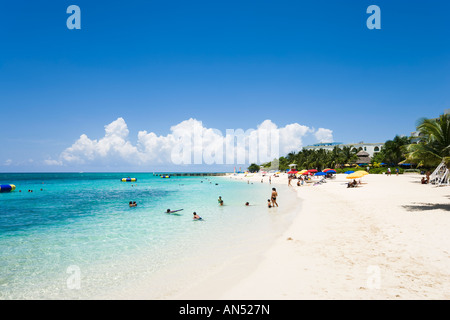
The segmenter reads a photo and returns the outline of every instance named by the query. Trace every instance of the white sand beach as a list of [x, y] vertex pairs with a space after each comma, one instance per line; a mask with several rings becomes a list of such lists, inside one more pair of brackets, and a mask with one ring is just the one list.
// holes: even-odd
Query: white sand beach
[[[220, 273], [189, 292], [190, 298], [203, 299], [415, 299], [450, 299], [450, 188], [419, 184], [421, 176], [416, 174], [394, 175], [369, 175], [362, 179], [363, 184], [357, 188], [347, 188], [345, 175], [339, 173], [336, 179], [320, 185], [296, 186], [292, 187], [302, 202], [302, 207], [286, 232], [263, 254], [259, 262], [249, 270], [247, 265], [235, 266], [232, 270], [241, 276], [238, 282], [226, 283], [220, 281]], [[287, 175], [282, 175], [278, 178], [272, 178], [272, 185], [287, 184]], [[254, 175], [248, 180], [260, 182], [262, 176]], [[264, 177], [264, 183], [268, 183], [268, 177]], [[242, 179], [242, 175], [233, 178]]]

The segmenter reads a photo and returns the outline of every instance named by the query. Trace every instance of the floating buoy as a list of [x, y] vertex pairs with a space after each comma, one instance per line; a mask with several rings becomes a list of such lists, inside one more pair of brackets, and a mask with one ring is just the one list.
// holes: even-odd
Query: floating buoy
[[10, 192], [15, 190], [16, 186], [12, 184], [7, 184], [9, 185], [0, 185], [0, 192]]
[[170, 178], [170, 175], [161, 175], [161, 178]]
[[138, 180], [135, 178], [122, 178], [121, 181], [124, 182], [135, 182]]

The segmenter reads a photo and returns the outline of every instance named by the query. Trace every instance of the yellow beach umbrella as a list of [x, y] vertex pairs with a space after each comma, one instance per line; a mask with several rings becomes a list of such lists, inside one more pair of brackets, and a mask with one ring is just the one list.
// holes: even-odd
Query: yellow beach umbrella
[[302, 170], [299, 172], [297, 173], [302, 174], [308, 171], [309, 170], [304, 170], [306, 169]]
[[366, 175], [367, 175], [367, 173], [363, 171], [357, 171], [353, 173], [346, 176], [348, 177], [345, 178], [350, 179], [356, 179], [361, 178]]

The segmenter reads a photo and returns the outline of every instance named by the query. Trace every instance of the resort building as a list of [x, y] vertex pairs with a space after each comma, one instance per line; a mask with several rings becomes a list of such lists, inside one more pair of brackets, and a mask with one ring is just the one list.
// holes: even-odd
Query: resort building
[[315, 150], [324, 149], [329, 151], [333, 150], [336, 146], [340, 148], [347, 147], [351, 147], [355, 152], [363, 151], [367, 153], [369, 157], [373, 157], [374, 153], [380, 152], [384, 145], [384, 143], [366, 143], [362, 142], [350, 144], [345, 144], [338, 142], [334, 142], [332, 143], [320, 143], [307, 146], [302, 148], [308, 150]]

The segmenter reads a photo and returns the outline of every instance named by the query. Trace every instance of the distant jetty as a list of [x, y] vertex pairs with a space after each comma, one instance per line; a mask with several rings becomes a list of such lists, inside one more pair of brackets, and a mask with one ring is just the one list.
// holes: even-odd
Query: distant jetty
[[228, 174], [226, 173], [153, 173], [153, 176], [193, 176], [224, 176]]

